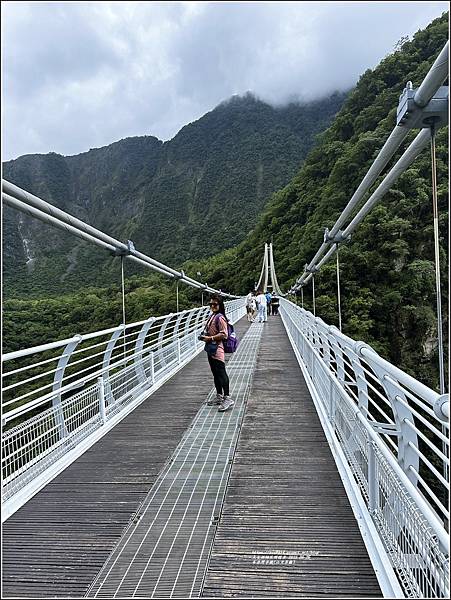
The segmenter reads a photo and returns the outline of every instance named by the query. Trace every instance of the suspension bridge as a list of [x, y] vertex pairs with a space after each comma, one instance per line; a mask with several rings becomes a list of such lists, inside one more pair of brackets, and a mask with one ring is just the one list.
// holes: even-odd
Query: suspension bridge
[[[223, 414], [207, 402], [215, 393], [199, 336], [210, 309], [204, 306], [126, 324], [124, 301], [123, 322], [118, 326], [4, 354], [2, 388], [3, 597], [62, 597], [144, 598], [155, 597], [348, 597], [444, 598], [449, 596], [449, 400], [444, 381], [434, 140], [436, 129], [447, 122], [448, 88], [442, 85], [449, 73], [447, 44], [416, 91], [409, 82], [400, 98], [396, 126], [332, 229], [325, 232], [323, 245], [285, 295], [277, 279], [272, 243], [265, 244], [258, 288], [272, 288], [280, 297], [280, 312], [263, 323], [245, 321], [245, 297], [225, 293], [227, 314], [242, 342], [227, 364], [235, 406]], [[431, 146], [437, 285], [437, 335], [440, 365], [440, 390], [433, 390], [387, 361], [366, 343], [348, 338], [341, 330], [339, 248], [399, 176], [427, 146]], [[3, 181], [3, 203], [113, 253], [122, 261], [131, 260], [186, 285], [208, 294], [221, 292], [138, 251], [131, 241], [121, 242], [9, 182]], [[315, 312], [314, 275], [335, 252], [337, 263], [337, 300], [339, 327], [329, 326]], [[415, 127], [421, 130], [354, 217], [355, 210], [409, 133]], [[303, 307], [303, 287], [312, 282], [313, 313]]]

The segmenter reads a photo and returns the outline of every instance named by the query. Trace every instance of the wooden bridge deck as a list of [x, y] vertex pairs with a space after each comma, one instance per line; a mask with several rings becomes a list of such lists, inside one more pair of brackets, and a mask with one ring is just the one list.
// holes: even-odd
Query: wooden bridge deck
[[381, 597], [380, 589], [350, 505], [304, 379], [295, 357], [280, 317], [269, 317], [260, 344], [256, 369], [230, 477], [219, 526], [216, 534], [203, 591], [205, 597], [336, 597], [356, 598]]
[[[381, 595], [372, 567], [312, 402], [279, 317], [273, 317], [264, 326], [254, 378], [235, 455], [221, 516], [216, 532], [202, 595], [208, 597], [286, 597], [372, 597]], [[3, 597], [43, 598], [84, 596], [182, 438], [211, 389], [211, 376], [202, 353], [132, 413], [9, 519], [3, 527]], [[242, 337], [248, 325], [243, 322], [237, 326]]]

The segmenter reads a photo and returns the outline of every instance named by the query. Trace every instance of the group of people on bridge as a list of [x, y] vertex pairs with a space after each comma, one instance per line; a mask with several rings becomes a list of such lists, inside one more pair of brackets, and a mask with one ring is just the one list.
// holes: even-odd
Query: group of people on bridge
[[279, 298], [274, 291], [272, 293], [268, 291], [264, 292], [260, 289], [256, 291], [251, 290], [246, 297], [246, 304], [247, 320], [254, 323], [257, 317], [258, 322], [266, 322], [269, 315], [278, 315], [279, 305]]

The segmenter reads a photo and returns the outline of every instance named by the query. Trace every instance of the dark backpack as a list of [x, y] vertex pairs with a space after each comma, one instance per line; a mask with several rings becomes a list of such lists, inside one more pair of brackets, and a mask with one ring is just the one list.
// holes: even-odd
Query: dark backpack
[[[224, 353], [231, 353], [235, 352], [238, 346], [239, 341], [234, 331], [234, 327], [227, 321], [228, 335], [227, 339], [223, 341]], [[215, 316], [215, 325], [219, 333], [218, 321], [219, 317], [224, 315], [219, 314]]]

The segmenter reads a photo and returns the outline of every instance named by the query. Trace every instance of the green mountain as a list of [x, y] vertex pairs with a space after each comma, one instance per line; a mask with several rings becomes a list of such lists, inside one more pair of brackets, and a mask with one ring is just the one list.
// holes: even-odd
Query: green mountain
[[[299, 167], [319, 132], [328, 126], [344, 101], [345, 94], [337, 93], [328, 98], [302, 105], [296, 104], [275, 108], [250, 95], [235, 97], [223, 103], [197, 121], [185, 126], [171, 141], [164, 143], [151, 136], [130, 138], [79, 155], [66, 157], [52, 153], [45, 155], [27, 155], [3, 164], [3, 177], [121, 240], [132, 239], [137, 249], [176, 268], [187, 258], [202, 258], [240, 243], [252, 228], [270, 195], [289, 181]], [[84, 242], [7, 208], [4, 221], [4, 263], [5, 293], [9, 296], [24, 297], [75, 290], [84, 285], [106, 285], [118, 279], [118, 261]], [[127, 274], [136, 273], [131, 266]]]
[[[236, 248], [225, 252], [203, 263], [191, 263], [188, 268], [204, 272], [209, 283], [227, 290], [248, 291], [259, 276], [264, 243], [273, 240], [276, 268], [281, 289], [288, 289], [315, 254], [322, 242], [325, 227], [330, 228], [355, 191], [395, 124], [399, 96], [409, 79], [417, 88], [447, 40], [449, 15], [445, 14], [380, 63], [377, 68], [365, 72], [328, 130], [323, 133], [319, 142], [309, 154], [300, 170], [287, 186], [273, 195], [252, 233]], [[437, 359], [433, 228], [430, 151], [425, 150], [365, 219], [354, 233], [351, 243], [340, 249], [342, 306], [344, 333], [370, 343], [385, 357], [430, 385], [437, 385]], [[447, 276], [448, 204], [448, 157], [447, 150], [448, 128], [439, 130], [437, 138], [438, 188], [441, 243], [441, 272], [445, 332], [447, 328], [448, 281]], [[335, 268], [335, 260], [330, 260], [315, 278], [317, 315], [332, 324], [338, 324]], [[312, 310], [311, 285], [307, 285], [304, 294], [307, 308]], [[418, 132], [414, 131], [390, 164], [394, 163]], [[383, 179], [381, 175], [372, 189]]]

